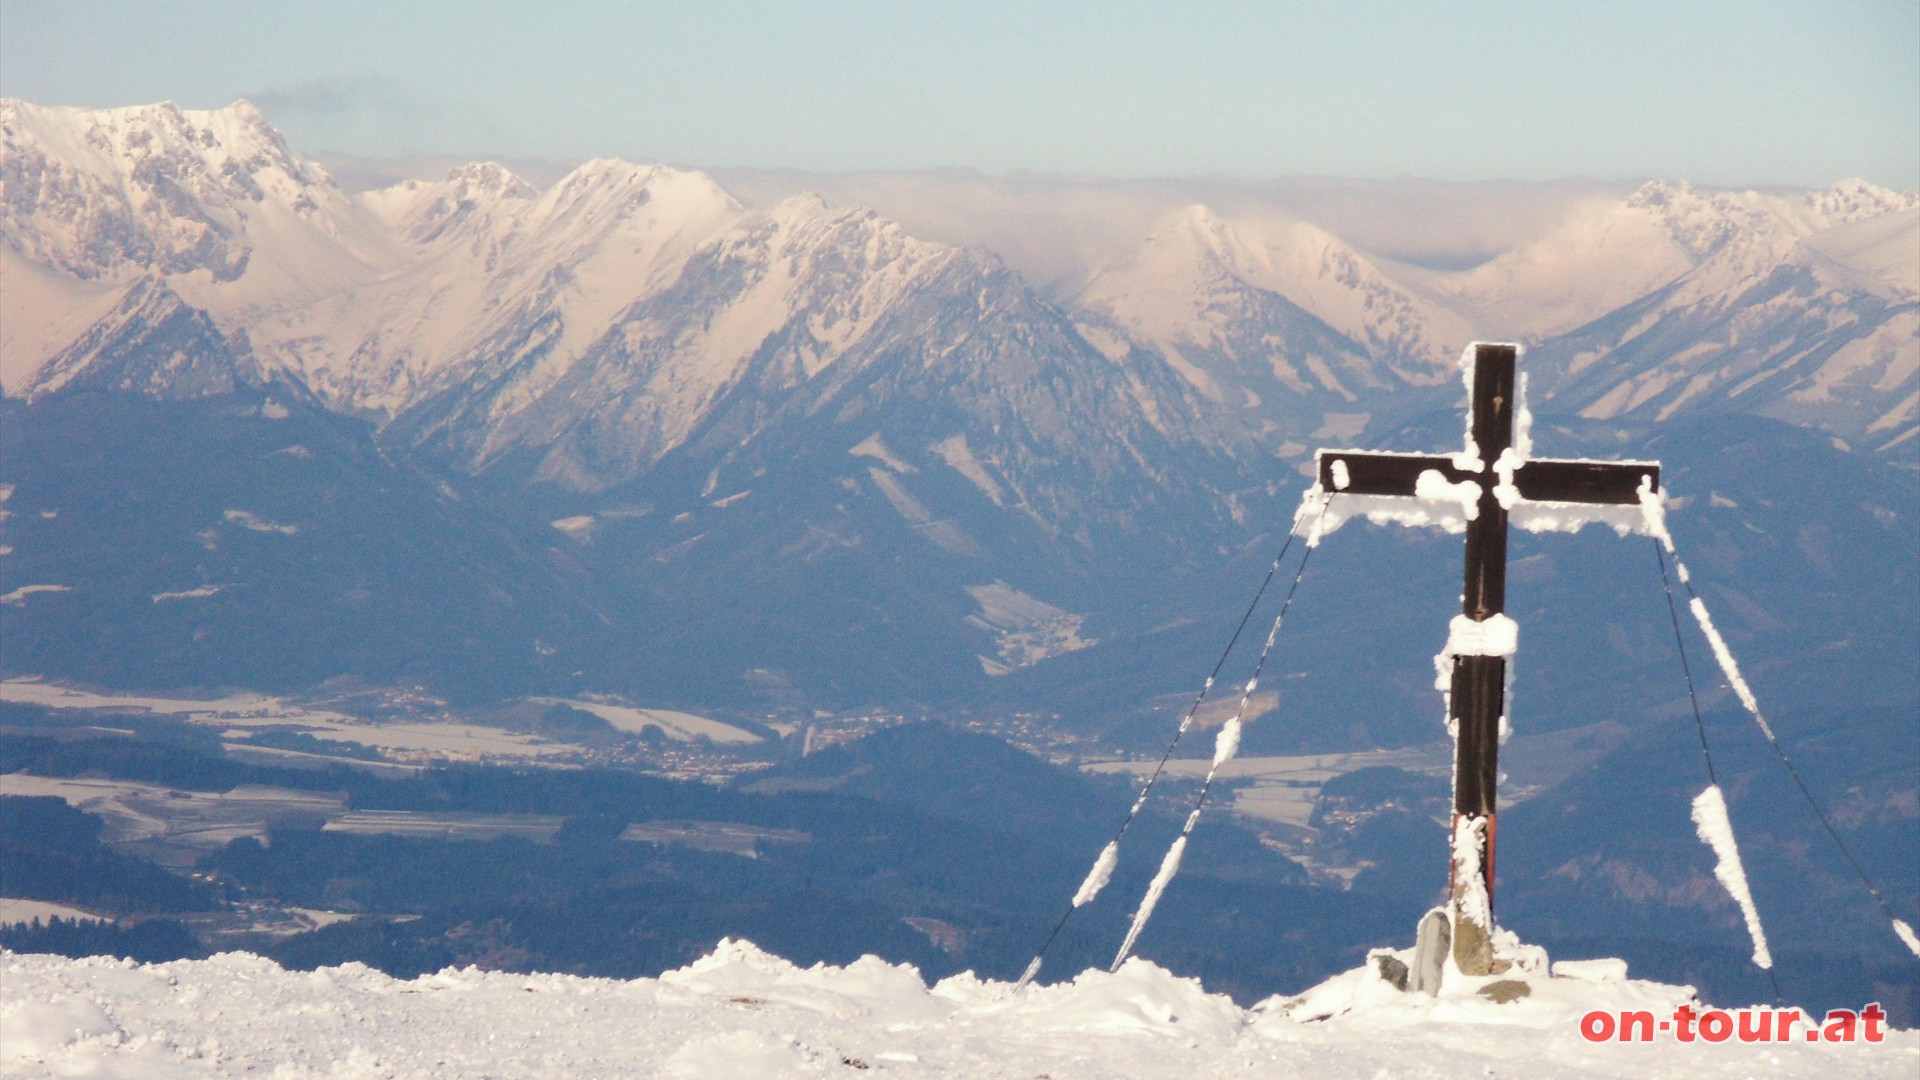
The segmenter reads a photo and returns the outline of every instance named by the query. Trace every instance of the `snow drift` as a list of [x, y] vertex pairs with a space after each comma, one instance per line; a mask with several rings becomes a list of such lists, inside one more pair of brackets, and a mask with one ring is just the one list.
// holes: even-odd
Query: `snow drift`
[[1433, 997], [1396, 991], [1366, 967], [1337, 977], [1296, 998], [1274, 998], [1247, 1009], [1137, 957], [1112, 974], [1090, 970], [1065, 983], [1025, 989], [964, 974], [928, 986], [915, 969], [866, 957], [843, 967], [799, 968], [744, 941], [723, 940], [711, 955], [654, 979], [616, 980], [452, 969], [404, 982], [358, 964], [294, 973], [247, 953], [157, 965], [0, 953], [0, 1076], [373, 1078], [378, 1077], [724, 1077], [733, 1080], [802, 1076], [1222, 1078], [1427, 1076], [1704, 1077], [1753, 1075], [1909, 1077], [1920, 1064], [1920, 1035], [1896, 1031], [1883, 1044], [1589, 1044], [1579, 1035], [1579, 1019], [1590, 1009], [1663, 1011], [1692, 1000], [1692, 989], [1630, 980], [1619, 962], [1568, 964], [1530, 974], [1531, 995], [1498, 1005], [1462, 983]]

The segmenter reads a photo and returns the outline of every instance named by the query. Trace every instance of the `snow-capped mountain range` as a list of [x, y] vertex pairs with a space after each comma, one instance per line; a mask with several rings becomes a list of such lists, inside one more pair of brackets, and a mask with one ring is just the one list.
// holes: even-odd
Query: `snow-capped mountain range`
[[478, 470], [509, 457], [528, 461], [533, 475], [589, 491], [630, 479], [700, 439], [737, 446], [808, 416], [860, 414], [884, 436], [890, 401], [944, 399], [960, 413], [915, 443], [963, 446], [969, 466], [946, 463], [1000, 501], [1021, 499], [1016, 457], [1143, 458], [1142, 440], [1200, 446], [1217, 455], [1297, 453], [1314, 437], [1357, 435], [1369, 420], [1451, 390], [1451, 358], [1473, 337], [1518, 338], [1535, 346], [1533, 393], [1559, 410], [1595, 418], [1656, 419], [1696, 410], [1736, 409], [1816, 424], [1864, 448], [1911, 454], [1920, 424], [1920, 197], [1852, 181], [1812, 193], [1709, 192], [1674, 183], [1649, 183], [1624, 201], [1580, 200], [1560, 225], [1471, 269], [1440, 271], [1370, 254], [1308, 221], [1224, 215], [1199, 204], [1172, 215], [1060, 304], [1045, 302], [992, 252], [920, 240], [875, 213], [802, 195], [751, 210], [701, 172], [596, 159], [543, 192], [490, 163], [355, 196], [293, 151], [251, 104], [194, 112], [168, 104], [94, 111], [0, 102], [4, 316], [0, 387], [29, 400], [75, 386], [123, 387], [161, 396], [209, 393], [238, 380], [293, 379], [335, 409], [371, 417]]
[[[1173, 204], [1132, 243], [1077, 246], [1040, 284], [974, 237], [924, 238], [880, 212], [799, 193], [739, 199], [706, 173], [595, 159], [541, 190], [488, 162], [353, 193], [295, 152], [250, 104], [197, 113], [168, 104], [95, 111], [4, 101], [0, 106], [0, 380], [19, 445], [54, 448], [121, 408], [73, 391], [117, 390], [173, 404], [252, 393], [226, 412], [126, 417], [142, 434], [114, 453], [192, 471], [222, 460], [215, 431], [271, 443], [244, 415], [307, 433], [236, 478], [223, 506], [264, 506], [294, 490], [334, 499], [332, 475], [374, 468], [397, 493], [415, 469], [502, 495], [543, 567], [499, 572], [538, 596], [572, 595], [554, 572], [620, 601], [552, 615], [563, 626], [601, 628], [599, 679], [654, 684], [672, 672], [704, 687], [715, 664], [757, 688], [806, 685], [845, 704], [907, 693], [922, 699], [1074, 652], [1073, 677], [1101, 683], [1097, 643], [1190, 618], [1181, 575], [1222, 562], [1289, 515], [1304, 461], [1318, 443], [1430, 442], [1433, 416], [1458, 406], [1457, 355], [1475, 337], [1526, 340], [1533, 407], [1595, 430], [1739, 411], [1816, 427], [1868, 460], [1911, 465], [1920, 433], [1920, 196], [1852, 182], [1804, 193], [1711, 192], [1656, 182], [1620, 198], [1583, 187], [1552, 216], [1530, 202], [1525, 237], [1457, 268], [1372, 251], [1315, 222], [1220, 197], [1218, 206]], [[45, 661], [74, 656], [89, 630], [54, 619], [68, 608], [104, 619], [59, 529], [105, 497], [58, 461], [17, 451], [2, 481], [58, 519], [16, 514], [6, 568], [26, 584], [71, 587], [33, 608], [9, 605], [15, 643], [45, 631]], [[153, 622], [145, 597], [239, 580], [240, 568], [206, 564], [200, 524], [166, 535], [129, 530], [128, 549], [148, 550], [111, 625]], [[320, 588], [316, 602], [358, 627], [359, 569]], [[676, 626], [629, 672], [620, 626]], [[443, 525], [464, 537], [459, 493], [437, 480]], [[511, 649], [545, 659], [560, 636], [549, 628]], [[560, 650], [555, 678], [596, 669]], [[474, 589], [495, 596], [497, 568], [475, 567]], [[344, 413], [364, 434], [323, 433]], [[319, 517], [296, 543], [321, 546]], [[168, 623], [151, 640], [200, 632]]]

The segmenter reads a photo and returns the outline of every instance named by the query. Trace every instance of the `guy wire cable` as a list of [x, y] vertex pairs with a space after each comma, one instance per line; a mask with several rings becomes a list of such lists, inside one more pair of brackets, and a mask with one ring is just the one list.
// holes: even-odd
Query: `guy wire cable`
[[1221, 767], [1237, 753], [1243, 717], [1276, 642], [1307, 565], [1321, 535], [1320, 529], [1332, 498], [1330, 493], [1324, 501], [1309, 538], [1309, 542], [1285, 599], [1270, 629], [1252, 675], [1245, 685], [1236, 713], [1223, 728], [1217, 742], [1213, 761], [1180, 834], [1171, 845], [1134, 916], [1127, 934], [1109, 969], [1117, 972], [1143, 931], [1166, 888], [1176, 874], [1188, 840], [1200, 817], [1210, 789]]
[[1890, 903], [1875, 885], [1838, 833], [1760, 711], [1757, 701], [1741, 676], [1729, 650], [1713, 625], [1704, 603], [1693, 587], [1690, 574], [1680, 557], [1657, 504], [1649, 506], [1643, 493], [1643, 508], [1657, 543], [1665, 545], [1666, 553], [1674, 556], [1674, 569], [1689, 598], [1690, 610], [1714, 649], [1716, 657], [1741, 703], [1753, 718], [1765, 739], [1789, 774], [1835, 847], [1889, 920], [1896, 935], [1916, 957], [1920, 957], [1920, 939], [1909, 924], [1897, 916]]
[[[1212, 669], [1182, 718], [1164, 752], [1113, 836], [1105, 846], [1088, 876], [1057, 920], [1014, 988], [1021, 990], [1037, 975], [1045, 955], [1075, 910], [1092, 899], [1106, 883], [1100, 876], [1103, 866], [1109, 874], [1117, 857], [1118, 845], [1137, 817], [1164, 771], [1179, 742], [1190, 727], [1198, 709], [1209, 693], [1299, 533], [1297, 513], [1296, 520]], [[1320, 513], [1324, 517], [1326, 506], [1324, 502]]]
[[[1652, 541], [1660, 568], [1664, 592], [1684, 678], [1711, 787], [1718, 788], [1716, 771], [1712, 761], [1706, 733], [1674, 600], [1664, 552], [1660, 540], [1656, 538]], [[1774, 994], [1775, 1005], [1783, 1003], [1784, 997], [1775, 968], [1769, 964], [1762, 969], [1767, 972]]]

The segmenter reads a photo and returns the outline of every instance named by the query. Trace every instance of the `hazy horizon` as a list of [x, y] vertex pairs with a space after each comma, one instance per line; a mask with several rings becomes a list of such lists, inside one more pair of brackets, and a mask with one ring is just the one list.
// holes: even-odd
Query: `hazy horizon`
[[1850, 3], [1536, 5], [1490, 0], [1438, 8], [1395, 2], [1358, 14], [1326, 1], [1263, 7], [1212, 1], [1174, 12], [1145, 5], [838, 5], [827, 11], [791, 0], [761, 0], [727, 9], [663, 9], [579, 0], [561, 5], [250, 5], [214, 1], [164, 9], [86, 2], [7, 1], [0, 5], [0, 93], [48, 105], [119, 106], [170, 99], [190, 108], [219, 108], [242, 96], [260, 106], [304, 153], [382, 159], [434, 156], [561, 161], [608, 155], [718, 169], [843, 173], [975, 169], [991, 176], [1428, 178], [1437, 181], [1672, 178], [1718, 187], [1819, 187], [1854, 176], [1887, 187], [1920, 187], [1920, 7], [1878, 0]]

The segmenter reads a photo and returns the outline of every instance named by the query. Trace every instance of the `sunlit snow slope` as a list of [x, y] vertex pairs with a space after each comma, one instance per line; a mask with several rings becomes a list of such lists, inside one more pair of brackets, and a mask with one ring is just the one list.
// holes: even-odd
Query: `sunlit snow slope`
[[[1171, 439], [1190, 424], [1217, 445], [1236, 446], [1249, 434], [1272, 447], [1439, 404], [1426, 393], [1469, 339], [1520, 340], [1535, 348], [1535, 389], [1560, 411], [1637, 421], [1726, 408], [1815, 424], [1870, 449], [1898, 449], [1920, 432], [1920, 197], [1851, 180], [1809, 193], [1710, 191], [1671, 181], [1567, 201], [1552, 225], [1484, 244], [1494, 256], [1470, 267], [1415, 266], [1371, 252], [1315, 222], [1252, 206], [1194, 204], [1159, 217], [1141, 237], [1067, 274], [1084, 285], [1055, 311], [983, 247], [931, 242], [874, 213], [794, 193], [750, 209], [705, 173], [605, 159], [587, 162], [543, 192], [489, 162], [355, 196], [291, 149], [251, 104], [194, 112], [168, 104], [87, 111], [0, 100], [0, 271], [6, 279], [0, 385], [8, 396], [35, 398], [69, 387], [111, 387], [176, 397], [218, 392], [234, 378], [294, 377], [335, 408], [391, 420], [413, 414], [412, 434], [443, 441], [478, 469], [518, 449], [571, 448], [542, 464], [542, 477], [585, 488], [628, 478], [712, 426], [736, 439], [742, 413], [776, 414], [783, 402], [894, 367], [916, 334], [954, 342], [979, 321], [1003, 351], [1106, 355], [1151, 423]], [[1054, 217], [1099, 216], [1098, 209], [1065, 204]]]

